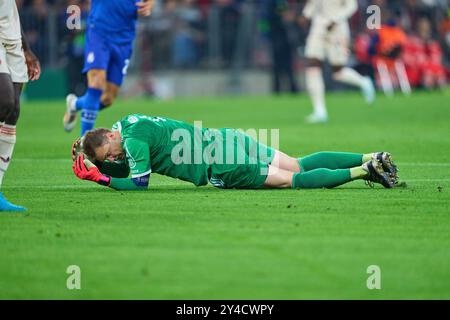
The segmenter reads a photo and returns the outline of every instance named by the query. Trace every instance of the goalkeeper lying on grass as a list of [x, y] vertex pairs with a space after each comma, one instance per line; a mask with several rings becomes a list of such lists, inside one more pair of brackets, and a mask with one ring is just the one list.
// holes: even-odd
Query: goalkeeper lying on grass
[[148, 188], [150, 175], [153, 172], [190, 182], [198, 186], [206, 185], [208, 181], [213, 185], [220, 188], [258, 189], [263, 188], [333, 188], [356, 179], [360, 179], [381, 184], [388, 189], [397, 185], [397, 170], [388, 152], [364, 154], [333, 152], [320, 152], [297, 159], [259, 143], [249, 136], [235, 129], [217, 129], [199, 128], [183, 122], [162, 118], [135, 114], [127, 116], [113, 126], [112, 130], [102, 128], [87, 132], [83, 138], [76, 141], [73, 146], [73, 171], [77, 177], [119, 190], [144, 190]]

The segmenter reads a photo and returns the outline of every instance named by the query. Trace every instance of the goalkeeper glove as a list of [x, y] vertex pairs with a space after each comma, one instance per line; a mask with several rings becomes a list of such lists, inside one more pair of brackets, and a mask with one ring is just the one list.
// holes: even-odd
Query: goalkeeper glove
[[107, 175], [102, 174], [96, 166], [92, 164], [89, 160], [84, 158], [84, 154], [80, 153], [76, 158], [75, 162], [74, 162], [72, 167], [73, 171], [77, 177], [83, 180], [87, 180], [92, 181], [105, 186], [110, 186], [111, 181], [111, 177]]

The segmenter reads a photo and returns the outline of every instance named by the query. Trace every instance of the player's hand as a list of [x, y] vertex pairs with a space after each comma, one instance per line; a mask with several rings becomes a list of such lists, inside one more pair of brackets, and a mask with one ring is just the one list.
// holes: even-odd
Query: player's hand
[[72, 145], [72, 149], [71, 151], [72, 155], [72, 161], [74, 162], [79, 154], [81, 153], [81, 138], [77, 138], [73, 144]]
[[41, 72], [41, 68], [39, 60], [31, 50], [26, 50], [25, 52], [24, 50], [25, 59], [28, 70], [28, 76], [30, 81], [38, 80], [40, 76]]
[[75, 162], [74, 162], [72, 167], [73, 171], [77, 177], [81, 179], [95, 182], [102, 185], [109, 186], [111, 181], [111, 177], [106, 175], [102, 174], [97, 167], [93, 165], [88, 168], [85, 163], [86, 160], [91, 164], [93, 163], [84, 158], [84, 154], [80, 153], [76, 158]]
[[141, 0], [141, 1], [136, 3], [136, 5], [138, 8], [138, 10], [137, 11], [140, 16], [144, 16], [145, 17], [150, 16], [152, 10], [154, 5], [154, 0]]

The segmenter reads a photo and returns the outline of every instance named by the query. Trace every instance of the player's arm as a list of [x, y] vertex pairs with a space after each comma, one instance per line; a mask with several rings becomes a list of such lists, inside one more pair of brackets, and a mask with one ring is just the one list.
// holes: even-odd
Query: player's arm
[[36, 56], [32, 51], [25, 36], [23, 32], [23, 28], [21, 28], [22, 43], [22, 47], [24, 52], [25, 60], [27, 65], [28, 73], [29, 80], [33, 81], [39, 79], [41, 72], [40, 62]]
[[145, 17], [150, 16], [151, 13], [154, 5], [154, 0], [141, 0], [141, 1], [136, 3], [137, 9], [138, 7], [137, 11], [139, 15]]
[[84, 180], [92, 181], [104, 186], [110, 187], [117, 190], [128, 190], [132, 191], [141, 190], [146, 190], [148, 187], [150, 174], [145, 175], [135, 178], [116, 178], [109, 175], [103, 173], [91, 162], [87, 159], [85, 159], [84, 154], [80, 153], [76, 158], [73, 164], [72, 168], [76, 176], [81, 179]]

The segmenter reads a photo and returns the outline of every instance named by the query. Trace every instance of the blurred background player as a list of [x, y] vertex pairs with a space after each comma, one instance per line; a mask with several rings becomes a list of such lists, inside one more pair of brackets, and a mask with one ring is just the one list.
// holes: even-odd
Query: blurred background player
[[[20, 109], [20, 96], [23, 84], [30, 80], [37, 80], [40, 75], [40, 65], [38, 60], [29, 47], [21, 32], [20, 20], [15, 0], [0, 0], [0, 188], [5, 173], [11, 160], [16, 140], [16, 125], [19, 117]], [[27, 210], [23, 207], [14, 205], [7, 201], [0, 192], [0, 211], [22, 211]]]
[[109, 106], [114, 102], [127, 71], [132, 51], [133, 42], [136, 35], [136, 25], [138, 16], [149, 16], [153, 6], [153, 0], [92, 0], [86, 35], [85, 60], [83, 72], [87, 72], [88, 89], [84, 95], [80, 97], [70, 94], [66, 97], [67, 108], [63, 120], [65, 130], [69, 132], [74, 129], [77, 112], [81, 110], [81, 135], [94, 127], [98, 111]]
[[394, 87], [400, 86], [405, 94], [409, 94], [411, 90], [403, 62], [404, 50], [405, 46], [408, 41], [407, 35], [398, 23], [398, 18], [391, 14], [387, 14], [386, 22], [382, 24], [380, 28], [372, 35], [369, 50], [370, 55], [373, 55], [373, 62], [376, 67], [377, 72], [376, 76], [377, 82], [386, 94], [392, 96], [394, 93]]
[[408, 41], [405, 45], [405, 51], [403, 56], [403, 60], [405, 65], [408, 78], [412, 85], [416, 87], [421, 87], [425, 89], [431, 89], [435, 88], [444, 89], [446, 85], [446, 72], [443, 63], [443, 51], [438, 41], [434, 40], [432, 37], [432, 27], [428, 17], [423, 17], [418, 20], [416, 33], [408, 37]]
[[289, 38], [288, 27], [285, 22], [287, 13], [292, 11], [288, 6], [288, 1], [284, 0], [261, 0], [260, 31], [267, 37], [270, 43], [272, 63], [272, 92], [279, 94], [286, 89], [293, 94], [299, 91], [295, 74], [293, 47]]
[[312, 123], [326, 122], [328, 117], [325, 100], [325, 86], [322, 73], [322, 65], [326, 58], [331, 65], [333, 73], [333, 79], [341, 82], [361, 88], [367, 103], [373, 103], [375, 96], [375, 90], [372, 82], [369, 77], [364, 77], [354, 70], [346, 66], [349, 58], [350, 52], [349, 46], [350, 42], [350, 31], [348, 20], [358, 9], [358, 4], [356, 0], [308, 0], [302, 14], [307, 18], [311, 20], [311, 26], [306, 44], [305, 55], [308, 60], [308, 65], [306, 71], [306, 82], [307, 90], [311, 98], [314, 110], [312, 114], [307, 117], [307, 122]]

